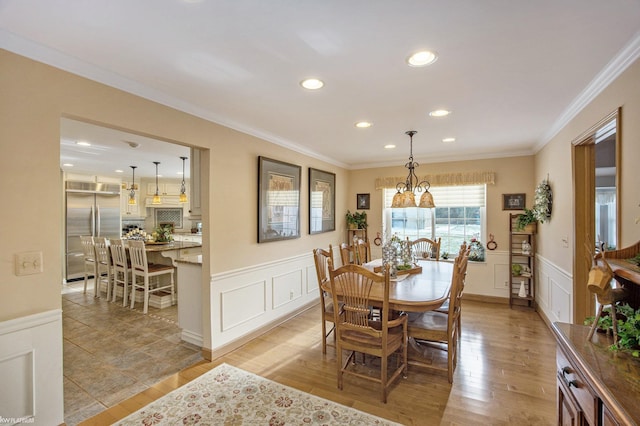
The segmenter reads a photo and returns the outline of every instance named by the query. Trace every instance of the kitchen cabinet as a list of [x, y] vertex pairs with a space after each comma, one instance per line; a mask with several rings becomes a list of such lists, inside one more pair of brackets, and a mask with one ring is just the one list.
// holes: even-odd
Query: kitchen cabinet
[[640, 406], [637, 402], [640, 398], [640, 361], [628, 353], [611, 351], [612, 337], [602, 333], [595, 333], [591, 341], [586, 340], [589, 330], [588, 326], [555, 322], [551, 327], [558, 343], [556, 360], [557, 370], [558, 425], [587, 425], [591, 426], [610, 425], [625, 425], [640, 424]]
[[[181, 182], [176, 183], [158, 183], [158, 191], [159, 195], [164, 196], [179, 196], [181, 188]], [[153, 183], [147, 183], [147, 196], [153, 196], [156, 190], [156, 186], [155, 182]]]
[[121, 191], [121, 214], [123, 219], [125, 220], [129, 218], [141, 218], [146, 217], [146, 209], [144, 206], [140, 206], [140, 202], [141, 198], [139, 189], [137, 183], [135, 193], [136, 204], [129, 204], [129, 196], [130, 192], [131, 184], [130, 182], [122, 182]]
[[187, 242], [191, 242], [202, 243], [202, 235], [194, 234], [181, 234], [175, 233], [174, 232], [173, 237], [175, 241]]

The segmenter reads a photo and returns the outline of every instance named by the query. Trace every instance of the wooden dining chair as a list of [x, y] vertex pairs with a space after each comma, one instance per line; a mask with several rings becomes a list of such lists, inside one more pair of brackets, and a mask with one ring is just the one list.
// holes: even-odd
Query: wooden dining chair
[[356, 247], [356, 259], [355, 264], [362, 265], [372, 260], [371, 255], [371, 248], [370, 244], [368, 240], [358, 239]]
[[94, 296], [97, 296], [96, 285], [97, 281], [96, 281], [95, 277], [97, 277], [95, 257], [94, 238], [91, 236], [80, 236], [81, 245], [83, 252], [84, 274], [84, 286], [83, 293], [86, 293], [87, 287], [88, 278], [90, 274], [89, 271], [92, 271], [94, 278]]
[[122, 307], [127, 306], [128, 298], [129, 279], [131, 275], [131, 265], [127, 258], [126, 247], [124, 242], [120, 239], [111, 240], [111, 251], [113, 267], [113, 281], [112, 302], [115, 302], [117, 298], [117, 293], [116, 289], [122, 287]]
[[[130, 308], [133, 309], [136, 297], [136, 289], [144, 290], [143, 299], [143, 312], [145, 315], [148, 311], [149, 297], [151, 293], [160, 292], [166, 290], [170, 290], [171, 294], [171, 305], [175, 304], [174, 266], [169, 265], [148, 263], [145, 249], [145, 245], [143, 241], [130, 240], [128, 242], [131, 261], [132, 276], [131, 293], [131, 301]], [[159, 281], [159, 277], [163, 275], [168, 275], [170, 280], [169, 284], [162, 285]], [[158, 281], [152, 286], [149, 279], [155, 277]]]
[[[343, 390], [343, 375], [348, 374], [378, 383], [381, 387], [381, 401], [386, 404], [389, 387], [401, 376], [406, 377], [407, 365], [407, 316], [403, 313], [393, 319], [389, 319], [389, 291], [390, 283], [388, 265], [382, 274], [374, 273], [359, 265], [344, 265], [334, 270], [332, 259], [329, 259], [329, 273], [332, 298], [335, 306], [341, 301], [343, 305], [343, 316], [334, 311], [334, 321], [336, 326], [337, 380], [339, 389]], [[366, 374], [364, 369], [357, 367], [354, 361], [357, 352], [374, 356], [380, 358], [380, 374], [376, 377]], [[370, 316], [370, 295], [372, 291], [382, 292], [381, 321], [371, 321]], [[396, 368], [388, 375], [388, 360], [392, 354], [396, 355]], [[350, 353], [343, 362], [343, 353], [346, 349]]]
[[95, 237], [94, 242], [95, 256], [96, 274], [94, 278], [95, 286], [94, 288], [95, 292], [94, 296], [99, 298], [101, 293], [101, 287], [103, 283], [105, 284], [106, 294], [106, 299], [110, 301], [113, 279], [113, 271], [110, 250], [109, 240], [103, 237]]
[[347, 243], [341, 243], [340, 246], [340, 254], [342, 265], [347, 265], [352, 263], [352, 259], [353, 247], [351, 246]]
[[[458, 256], [463, 256], [463, 262], [459, 265], [460, 269], [460, 273], [462, 276], [462, 284], [460, 292], [460, 297], [463, 296], [465, 284], [467, 267], [468, 262], [468, 258], [470, 251], [470, 245], [469, 247], [465, 241], [459, 248]], [[449, 306], [450, 298], [448, 298], [446, 302], [439, 308], [434, 311], [447, 314], [449, 310]], [[458, 333], [461, 337], [461, 316], [459, 314], [457, 323]]]
[[[333, 250], [331, 244], [328, 251], [319, 248], [313, 249], [314, 260], [319, 288], [321, 313], [322, 335], [322, 353], [326, 355], [327, 338], [335, 329], [334, 306], [338, 307], [338, 315], [342, 316], [342, 304], [335, 305], [329, 293], [324, 289], [330, 287], [328, 271], [328, 260], [333, 258]], [[335, 346], [336, 335], [333, 333], [333, 343], [328, 346]], [[326, 323], [331, 323], [331, 329], [327, 332]]]
[[[449, 383], [453, 383], [453, 376], [457, 363], [459, 344], [459, 338], [458, 319], [461, 313], [461, 298], [463, 283], [463, 275], [468, 257], [468, 252], [463, 255], [459, 255], [455, 258], [451, 285], [449, 309], [447, 314], [433, 311], [409, 313], [408, 326], [408, 335], [413, 348], [424, 355], [425, 349], [423, 345], [431, 344], [435, 349], [443, 349], [447, 351], [447, 375]], [[423, 366], [430, 368], [438, 368], [431, 364], [427, 364], [413, 359], [408, 362], [412, 365]]]
[[411, 249], [415, 254], [417, 258], [427, 259], [431, 259], [440, 260], [440, 252], [441, 238], [434, 240], [426, 238], [419, 238], [410, 242]]

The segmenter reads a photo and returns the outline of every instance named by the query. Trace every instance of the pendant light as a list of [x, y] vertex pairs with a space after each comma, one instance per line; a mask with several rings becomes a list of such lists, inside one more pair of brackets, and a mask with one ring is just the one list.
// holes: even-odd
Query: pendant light
[[152, 200], [152, 204], [154, 205], [158, 205], [162, 203], [162, 199], [159, 195], [158, 176], [158, 166], [161, 162], [154, 161], [153, 163], [155, 164], [156, 170], [156, 190]]
[[188, 158], [183, 156], [179, 158], [182, 160], [183, 164], [182, 179], [180, 192], [179, 201], [181, 203], [185, 203], [188, 201], [186, 193], [185, 178], [185, 160]]
[[[409, 172], [405, 182], [401, 182], [396, 185], [397, 192], [394, 196], [392, 202], [392, 208], [406, 208], [411, 207], [430, 208], [434, 208], [435, 206], [432, 194], [428, 191], [430, 184], [427, 180], [420, 182], [414, 170], [420, 165], [413, 161], [412, 146], [412, 138], [418, 131], [411, 130], [404, 133], [410, 137], [410, 154], [409, 161], [405, 165]], [[423, 193], [418, 204], [416, 204], [414, 192], [416, 190]]]
[[132, 169], [132, 179], [131, 186], [129, 194], [128, 203], [130, 205], [136, 205], [135, 188], [135, 170], [138, 166], [130, 166]]

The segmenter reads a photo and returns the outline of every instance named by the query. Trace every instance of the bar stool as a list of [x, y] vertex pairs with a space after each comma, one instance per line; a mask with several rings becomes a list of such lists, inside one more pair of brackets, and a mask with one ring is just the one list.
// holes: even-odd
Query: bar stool
[[109, 240], [102, 237], [96, 237], [94, 240], [94, 245], [96, 257], [96, 275], [94, 279], [95, 284], [94, 291], [94, 297], [100, 297], [100, 284], [104, 282], [106, 285], [106, 297], [108, 301], [111, 296], [113, 278], [112, 271], [112, 262], [110, 253]]
[[[147, 259], [144, 242], [132, 240], [128, 242], [131, 261], [132, 277], [131, 300], [131, 309], [134, 309], [135, 299], [135, 292], [137, 288], [144, 289], [143, 306], [143, 313], [146, 314], [148, 310], [149, 297], [150, 293], [157, 292], [170, 288], [172, 305], [175, 304], [174, 267], [169, 265], [155, 264], [148, 264]], [[166, 285], [160, 285], [158, 281], [154, 287], [150, 289], [150, 277], [158, 277], [165, 274], [170, 275], [170, 284]], [[138, 281], [141, 277], [142, 281]]]
[[126, 248], [124, 243], [121, 239], [116, 239], [111, 241], [110, 247], [111, 251], [113, 267], [113, 281], [112, 302], [115, 302], [117, 297], [117, 293], [116, 289], [121, 286], [123, 289], [122, 298], [123, 296], [122, 307], [127, 306], [128, 299], [127, 298], [128, 294], [129, 280], [131, 273], [131, 265], [127, 258]]
[[[83, 293], [86, 293], [89, 273], [88, 270], [89, 266], [93, 270], [94, 280], [94, 287], [95, 285], [95, 278], [97, 275], [96, 270], [95, 253], [94, 244], [94, 240], [92, 236], [80, 236], [80, 239], [83, 252], [84, 270], [84, 288]], [[96, 293], [94, 289], [94, 297]]]

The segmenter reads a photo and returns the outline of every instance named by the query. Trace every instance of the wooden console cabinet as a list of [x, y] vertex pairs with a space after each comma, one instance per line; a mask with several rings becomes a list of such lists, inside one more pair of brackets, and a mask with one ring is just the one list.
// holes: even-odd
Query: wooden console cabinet
[[586, 339], [590, 327], [556, 322], [551, 327], [558, 342], [557, 357], [558, 424], [577, 426], [588, 425], [592, 426], [607, 425], [640, 425], [640, 360], [627, 353], [609, 351], [613, 339], [597, 332], [590, 343]]

